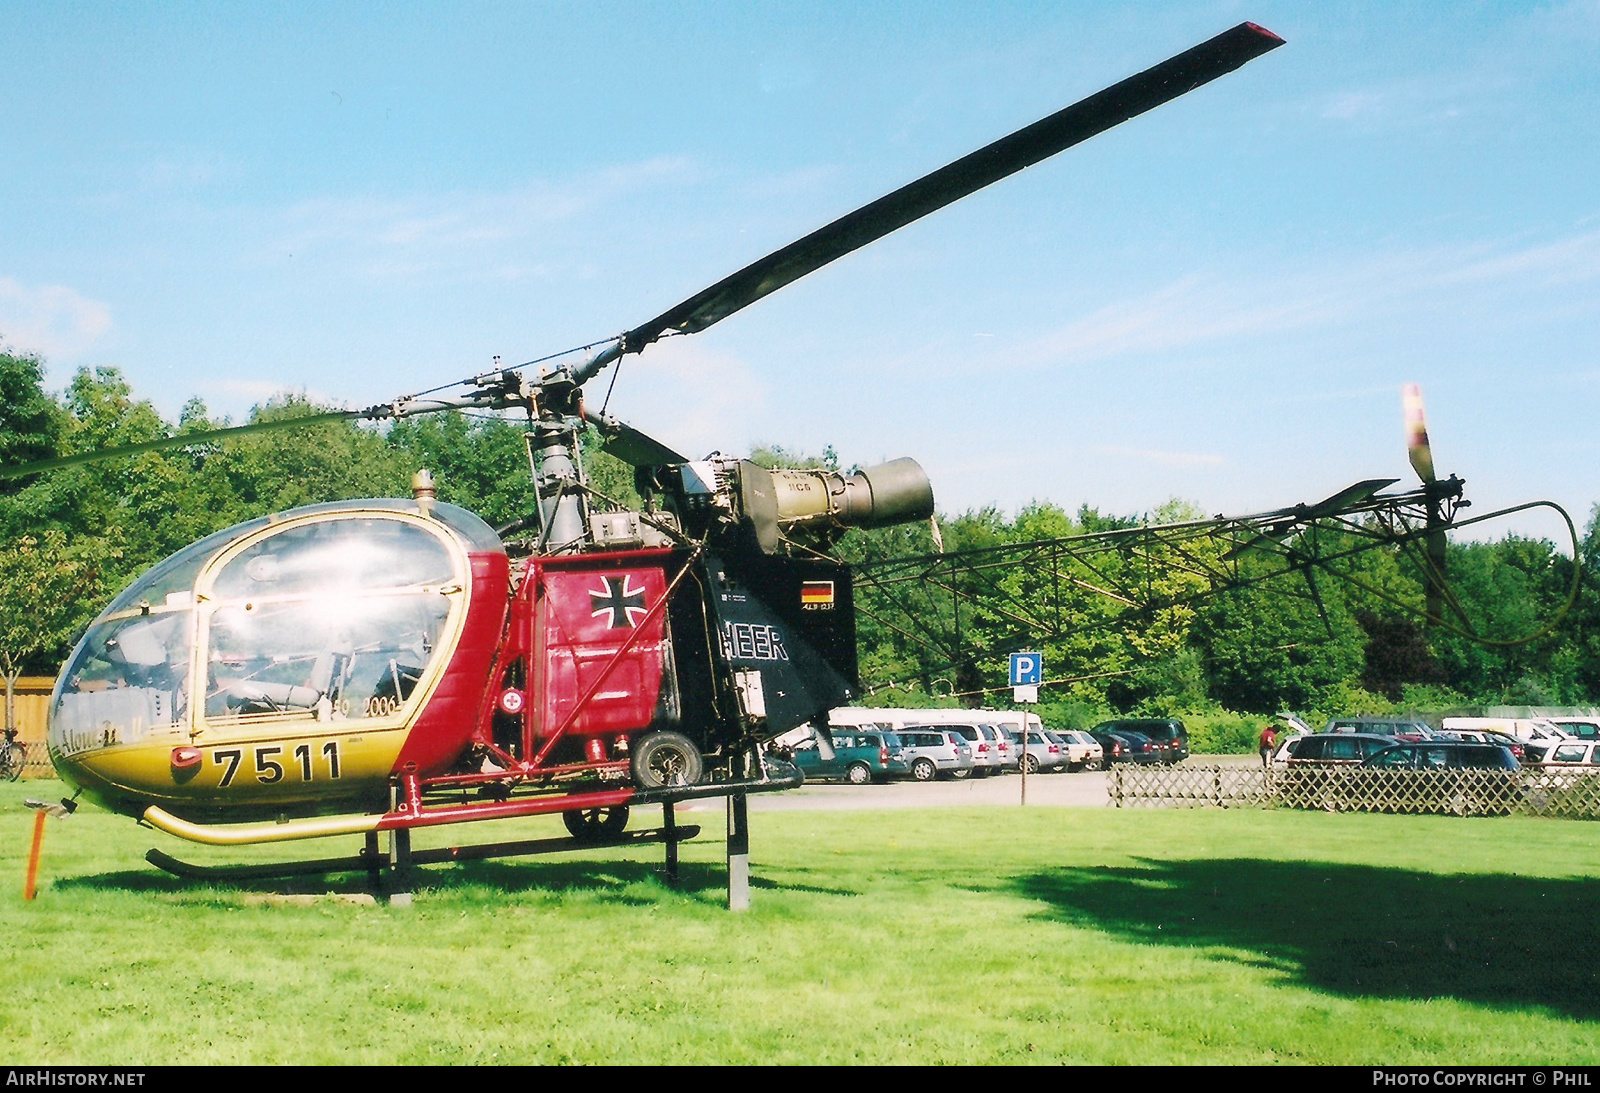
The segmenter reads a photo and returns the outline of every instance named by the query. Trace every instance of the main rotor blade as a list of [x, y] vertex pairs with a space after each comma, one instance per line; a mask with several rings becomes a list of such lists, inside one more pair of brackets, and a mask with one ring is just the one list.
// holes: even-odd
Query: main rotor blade
[[326, 422], [348, 420], [365, 416], [361, 411], [333, 411], [297, 417], [275, 419], [226, 428], [182, 434], [157, 440], [42, 460], [11, 467], [0, 467], [0, 479], [16, 478], [35, 473], [170, 448], [209, 443], [253, 433], [307, 426]]
[[603, 438], [602, 448], [609, 454], [633, 466], [657, 466], [685, 463], [689, 460], [661, 442], [615, 417], [585, 409], [584, 418], [597, 427]]
[[951, 163], [849, 214], [753, 263], [624, 335], [622, 352], [636, 352], [672, 329], [684, 333], [698, 332], [797, 279], [955, 201], [1200, 86], [1283, 44], [1283, 39], [1255, 24], [1244, 23]]
[[605, 440], [602, 446], [606, 452], [633, 466], [659, 466], [686, 463], [688, 459], [660, 442], [631, 426], [623, 425], [616, 433]]

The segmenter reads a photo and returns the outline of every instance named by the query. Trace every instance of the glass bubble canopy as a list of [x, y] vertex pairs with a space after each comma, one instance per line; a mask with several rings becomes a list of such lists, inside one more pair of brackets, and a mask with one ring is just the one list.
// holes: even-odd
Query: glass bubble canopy
[[504, 551], [495, 533], [475, 515], [450, 505], [385, 499], [314, 506], [242, 523], [199, 541], [152, 568], [120, 594], [86, 631], [63, 671], [52, 702], [49, 742], [53, 755], [68, 756], [91, 749], [144, 742], [152, 735], [183, 734], [270, 721], [397, 722], [413, 691], [447, 660], [470, 587], [470, 553]]

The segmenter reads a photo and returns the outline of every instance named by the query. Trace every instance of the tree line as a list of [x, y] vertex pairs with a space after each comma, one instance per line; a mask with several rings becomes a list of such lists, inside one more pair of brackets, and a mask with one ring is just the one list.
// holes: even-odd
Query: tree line
[[[1576, 560], [1544, 540], [1517, 537], [1449, 546], [1450, 588], [1482, 635], [1529, 634], [1566, 601], [1576, 565], [1584, 576], [1577, 601], [1559, 628], [1529, 643], [1495, 646], [1424, 626], [1396, 604], [1421, 606], [1421, 579], [1390, 549], [1360, 555], [1360, 586], [1336, 581], [1321, 590], [1319, 603], [1251, 587], [1181, 604], [1132, 626], [1069, 630], [1044, 645], [1049, 664], [1070, 671], [1071, 682], [1048, 688], [1046, 709], [1057, 723], [1078, 724], [1103, 712], [1172, 713], [1434, 709], [1475, 705], [1591, 705], [1600, 700], [1600, 506], [1590, 512]], [[501, 417], [441, 414], [376, 427], [336, 421], [123, 457], [0, 482], [0, 670], [10, 685], [22, 672], [54, 673], [80, 630], [123, 585], [157, 561], [207, 534], [256, 516], [305, 504], [362, 497], [406, 496], [415, 469], [433, 470], [442, 499], [468, 508], [499, 527], [532, 513], [534, 502], [522, 427]], [[35, 356], [0, 352], [0, 466], [226, 427], [196, 398], [169, 422], [113, 368], [81, 369], [62, 393], [45, 390], [43, 362]], [[1108, 516], [1086, 506], [1073, 513], [1040, 501], [1009, 517], [992, 507], [939, 517], [944, 548], [951, 551], [1041, 540], [1199, 516], [1178, 501], [1143, 516]], [[936, 678], [926, 656], [876, 619], [858, 620], [863, 677], [903, 684], [870, 699], [885, 704], [995, 699], [1001, 667], [980, 663]], [[848, 559], [934, 553], [933, 528], [916, 525], [847, 535], [839, 550]], [[978, 646], [999, 647], [1006, 624], [1001, 598], [1019, 602], [1030, 594], [1025, 572], [999, 577], [986, 610], [983, 587], [972, 590], [980, 606], [965, 623]], [[634, 503], [630, 469], [588, 445], [585, 464], [601, 493]], [[321, 412], [304, 397], [282, 396], [252, 410], [251, 423]], [[815, 460], [773, 447], [751, 453], [767, 465], [838, 465], [831, 447]], [[1101, 608], [1087, 598], [1080, 607], [1086, 620]], [[1184, 581], [1177, 570], [1150, 579]]]

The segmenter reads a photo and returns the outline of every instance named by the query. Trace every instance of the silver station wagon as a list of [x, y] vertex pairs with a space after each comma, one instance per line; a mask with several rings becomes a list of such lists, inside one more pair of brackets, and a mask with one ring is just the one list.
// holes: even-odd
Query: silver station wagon
[[963, 778], [971, 774], [973, 767], [973, 754], [971, 746], [959, 735], [946, 726], [908, 726], [897, 732], [903, 748], [903, 758], [909, 762], [911, 777], [919, 781], [930, 781], [939, 776]]

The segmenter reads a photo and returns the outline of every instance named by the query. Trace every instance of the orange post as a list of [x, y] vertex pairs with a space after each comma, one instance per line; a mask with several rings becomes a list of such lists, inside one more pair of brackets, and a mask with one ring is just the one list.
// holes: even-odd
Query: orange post
[[35, 822], [32, 843], [27, 870], [24, 894], [25, 901], [30, 901], [34, 899], [46, 817], [45, 811], [40, 810], [35, 813]]

